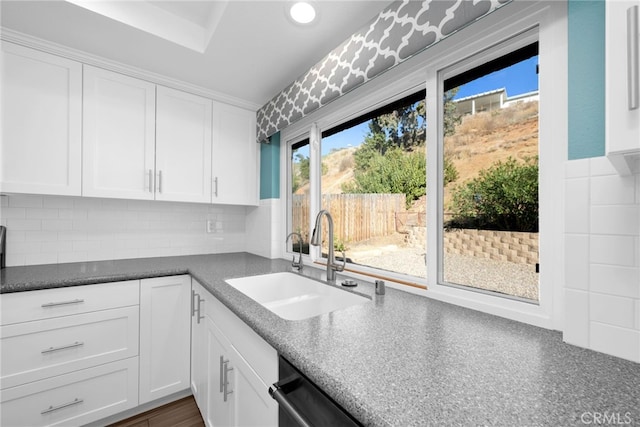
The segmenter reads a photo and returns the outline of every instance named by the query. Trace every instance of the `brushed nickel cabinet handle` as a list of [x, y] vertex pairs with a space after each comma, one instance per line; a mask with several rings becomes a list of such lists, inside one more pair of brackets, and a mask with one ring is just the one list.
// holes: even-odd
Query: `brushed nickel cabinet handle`
[[161, 193], [162, 193], [162, 170], [158, 171], [158, 192]]
[[214, 196], [217, 197], [218, 197], [218, 177], [215, 177], [214, 180]]
[[228, 367], [229, 360], [225, 361], [224, 362], [224, 380], [223, 401], [227, 403], [227, 396], [233, 393], [233, 391], [229, 391], [228, 388], [229, 384], [228, 377], [228, 373], [233, 370], [233, 367]]
[[68, 349], [79, 347], [84, 345], [84, 343], [82, 342], [78, 342], [78, 341], [74, 343], [56, 347], [51, 347], [47, 349], [41, 351], [42, 354], [46, 354]]
[[73, 401], [63, 404], [56, 406], [51, 406], [45, 410], [41, 411], [41, 415], [45, 415], [52, 412], [71, 406], [83, 403], [83, 399], [75, 398]]
[[42, 308], [49, 308], [59, 306], [77, 304], [84, 303], [84, 299], [77, 299], [73, 300], [58, 302], [54, 302], [46, 303], [41, 305]]
[[221, 354], [220, 359], [220, 367], [219, 365], [220, 373], [220, 384], [219, 382], [220, 393], [222, 393], [224, 389], [224, 384], [223, 380], [224, 376], [224, 365], [226, 362], [225, 363], [224, 358]]

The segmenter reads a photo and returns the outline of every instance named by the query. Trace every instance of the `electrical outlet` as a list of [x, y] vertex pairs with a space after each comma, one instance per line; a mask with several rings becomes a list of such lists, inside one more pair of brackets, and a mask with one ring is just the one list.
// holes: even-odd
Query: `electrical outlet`
[[213, 233], [214, 231], [214, 226], [215, 228], [214, 221], [212, 220], [207, 220], [206, 225], [206, 229], [207, 233]]

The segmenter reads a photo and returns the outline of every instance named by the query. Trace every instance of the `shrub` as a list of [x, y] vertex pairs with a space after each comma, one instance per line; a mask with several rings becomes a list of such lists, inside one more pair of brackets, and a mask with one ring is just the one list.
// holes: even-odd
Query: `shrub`
[[454, 218], [445, 225], [449, 228], [472, 228], [511, 231], [538, 232], [538, 165], [537, 158], [530, 158], [521, 163], [510, 157], [505, 161], [497, 162], [487, 169], [480, 171], [479, 177], [465, 183], [455, 188], [452, 192], [452, 200], [450, 208]]

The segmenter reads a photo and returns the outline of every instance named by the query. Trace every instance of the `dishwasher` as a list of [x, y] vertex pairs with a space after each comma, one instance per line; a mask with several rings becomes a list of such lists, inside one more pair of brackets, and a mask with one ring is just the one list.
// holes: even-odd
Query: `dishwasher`
[[269, 395], [279, 403], [279, 427], [342, 426], [362, 426], [358, 422], [311, 381], [295, 367], [283, 357], [279, 355], [279, 380], [269, 388]]

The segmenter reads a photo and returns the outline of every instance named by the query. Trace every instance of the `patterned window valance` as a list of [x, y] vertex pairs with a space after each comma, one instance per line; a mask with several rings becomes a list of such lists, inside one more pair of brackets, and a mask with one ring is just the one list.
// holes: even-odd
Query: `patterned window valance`
[[478, 19], [513, 0], [404, 0], [394, 2], [385, 9], [365, 27], [336, 48], [321, 61], [277, 95], [257, 112], [257, 140], [261, 141], [292, 124], [298, 120], [409, 58]]

